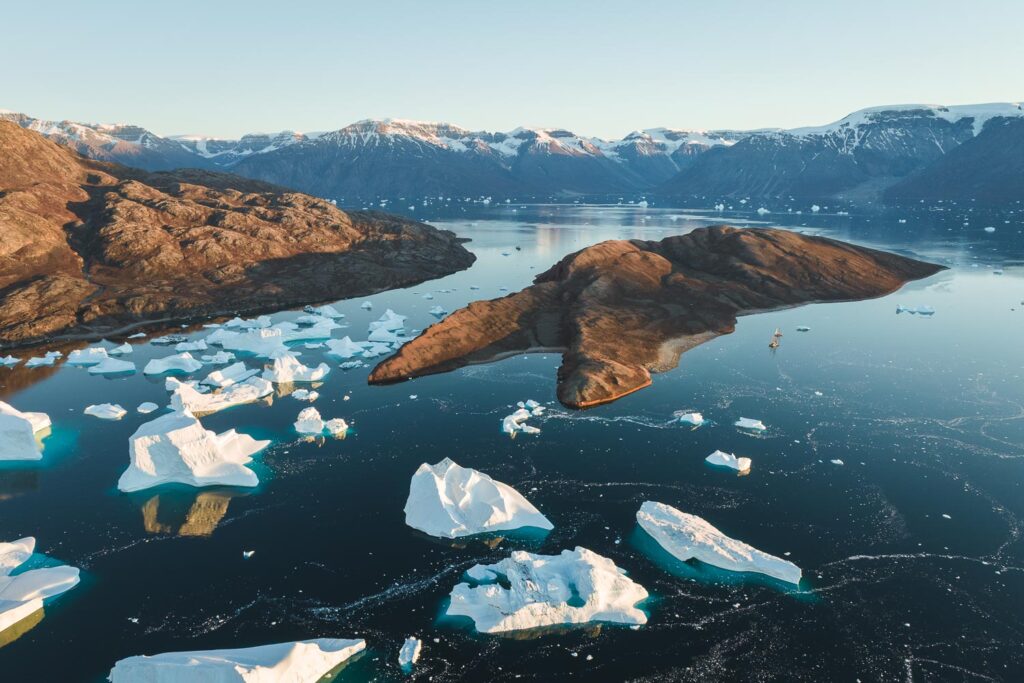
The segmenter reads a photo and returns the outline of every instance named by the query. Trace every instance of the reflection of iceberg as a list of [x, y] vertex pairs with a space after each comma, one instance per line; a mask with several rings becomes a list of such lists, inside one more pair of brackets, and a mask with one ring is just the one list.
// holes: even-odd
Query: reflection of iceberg
[[743, 542], [730, 538], [702, 518], [682, 512], [665, 504], [648, 501], [643, 503], [637, 514], [638, 524], [667, 551], [682, 562], [693, 559], [731, 571], [761, 573], [790, 583], [799, 584], [802, 575], [801, 570], [793, 563], [760, 551]]
[[108, 678], [111, 683], [137, 683], [144, 681], [155, 683], [187, 683], [192, 682], [215, 683], [313, 683], [341, 665], [345, 661], [365, 649], [365, 641], [360, 639], [349, 640], [321, 638], [312, 640], [282, 643], [245, 648], [201, 651], [164, 653], [151, 656], [136, 656], [117, 661]]
[[567, 624], [581, 624], [589, 622], [609, 622], [638, 625], [646, 623], [647, 615], [635, 605], [648, 597], [647, 591], [629, 578], [609, 559], [582, 547], [553, 556], [539, 555], [517, 550], [508, 558], [492, 565], [475, 565], [466, 572], [466, 577], [475, 584], [459, 583], [452, 591], [447, 615], [471, 617], [478, 631], [493, 633]]
[[30, 617], [38, 622], [45, 600], [62, 594], [79, 583], [79, 569], [68, 566], [54, 566], [13, 573], [33, 556], [36, 540], [30, 536], [13, 542], [0, 543], [0, 639], [7, 629]]
[[37, 435], [46, 431], [51, 425], [50, 419], [45, 413], [31, 412], [22, 412], [0, 400], [0, 460], [38, 460], [42, 458], [41, 448]]
[[230, 490], [204, 490], [199, 492], [189, 491], [172, 491], [162, 492], [146, 500], [141, 507], [145, 531], [152, 534], [175, 534], [179, 536], [210, 536], [226, 514], [231, 499], [242, 493]]

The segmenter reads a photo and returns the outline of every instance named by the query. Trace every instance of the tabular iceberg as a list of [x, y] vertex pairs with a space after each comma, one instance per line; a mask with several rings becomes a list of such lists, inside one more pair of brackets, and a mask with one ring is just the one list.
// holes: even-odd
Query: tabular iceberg
[[88, 373], [99, 375], [129, 373], [133, 373], [137, 370], [134, 362], [108, 357], [108, 358], [88, 368]]
[[522, 551], [513, 552], [510, 557], [492, 565], [476, 565], [466, 572], [467, 578], [482, 585], [459, 584], [453, 589], [447, 614], [466, 616], [474, 620], [477, 631], [494, 633], [565, 624], [580, 624], [590, 622], [609, 622], [637, 625], [645, 624], [648, 616], [635, 605], [649, 596], [644, 588], [630, 579], [609, 559], [582, 547], [553, 556], [540, 555]]
[[52, 426], [50, 419], [45, 413], [23, 412], [0, 400], [0, 461], [7, 460], [41, 460], [42, 454], [35, 434]]
[[143, 371], [145, 375], [155, 375], [167, 373], [179, 373], [186, 374], [194, 372], [198, 370], [203, 366], [202, 362], [195, 359], [187, 352], [173, 355], [158, 359], [153, 359], [148, 362]]
[[121, 406], [116, 404], [104, 403], [105, 404], [91, 405], [84, 409], [84, 414], [107, 420], [118, 420], [125, 416], [128, 412]]
[[269, 445], [270, 441], [258, 441], [230, 429], [220, 434], [204, 429], [198, 419], [188, 412], [172, 412], [140, 426], [129, 439], [130, 465], [117, 482], [119, 490], [129, 492], [169, 483], [181, 483], [197, 487], [219, 485], [252, 487], [258, 484], [257, 475], [246, 466], [252, 460], [251, 456]]
[[638, 524], [672, 555], [684, 562], [692, 558], [731, 571], [761, 573], [789, 583], [799, 584], [802, 575], [801, 570], [793, 563], [760, 551], [747, 544], [729, 537], [700, 517], [682, 512], [666, 504], [648, 501], [643, 503], [637, 514]]
[[170, 406], [175, 411], [187, 411], [193, 414], [210, 414], [236, 406], [254, 402], [273, 393], [273, 387], [269, 381], [256, 377], [252, 377], [215, 393], [202, 393], [189, 384], [169, 378], [168, 384], [174, 383]]
[[734, 424], [737, 428], [746, 430], [757, 431], [764, 431], [768, 428], [762, 421], [744, 417], [740, 417]]
[[50, 567], [26, 571], [12, 577], [10, 573], [20, 566], [30, 558], [35, 548], [35, 539], [31, 536], [12, 542], [0, 542], [0, 633], [43, 607], [43, 600], [62, 594], [79, 583], [79, 569], [68, 566]]
[[414, 637], [408, 637], [403, 644], [400, 650], [398, 660], [400, 666], [404, 668], [410, 668], [417, 662], [421, 652], [422, 646], [422, 641]]
[[101, 347], [90, 347], [83, 349], [77, 349], [70, 352], [66, 362], [69, 365], [89, 366], [97, 364], [109, 357], [106, 349]]
[[275, 359], [272, 367], [263, 373], [263, 378], [275, 383], [312, 382], [321, 380], [330, 372], [330, 368], [326, 363], [322, 363], [314, 369], [303, 365], [292, 353], [281, 355]]
[[446, 458], [435, 465], [422, 464], [412, 477], [409, 494], [404, 510], [407, 525], [430, 535], [446, 538], [456, 538], [480, 533], [534, 527], [550, 530], [554, 528], [551, 522], [515, 489], [476, 470], [459, 466], [450, 459]]
[[704, 460], [710, 464], [717, 466], [726, 467], [741, 472], [746, 472], [750, 470], [752, 462], [750, 458], [744, 457], [738, 457], [733, 454], [727, 453], [717, 449]]

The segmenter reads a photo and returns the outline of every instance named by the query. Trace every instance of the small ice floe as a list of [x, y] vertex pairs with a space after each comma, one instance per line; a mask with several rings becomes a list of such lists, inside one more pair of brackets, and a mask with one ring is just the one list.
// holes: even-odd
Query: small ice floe
[[201, 380], [201, 384], [216, 388], [224, 388], [243, 381], [260, 373], [255, 369], [248, 369], [243, 362], [237, 362], [228, 366], [221, 370], [215, 370]]
[[118, 481], [118, 489], [124, 492], [131, 492], [169, 483], [179, 483], [198, 487], [218, 485], [252, 487], [259, 484], [257, 474], [246, 466], [252, 460], [252, 456], [268, 446], [271, 441], [259, 441], [232, 429], [219, 434], [204, 428], [198, 419], [188, 411], [169, 413], [141, 425], [129, 439], [130, 464]]
[[370, 323], [368, 329], [369, 333], [378, 330], [383, 330], [395, 332], [403, 330], [407, 316], [399, 315], [389, 308], [385, 312], [379, 319]]
[[482, 533], [532, 527], [549, 530], [554, 528], [551, 522], [515, 489], [475, 469], [460, 467], [448, 457], [434, 465], [422, 463], [412, 477], [408, 498], [404, 508], [406, 525], [430, 535], [445, 538], [455, 538]]
[[737, 457], [733, 454], [727, 453], [720, 450], [716, 450], [704, 459], [705, 461], [712, 465], [729, 468], [741, 472], [749, 472], [752, 462], [750, 458], [744, 457]]
[[368, 301], [366, 301], [361, 304], [361, 308], [365, 310], [371, 310], [373, 306], [372, 307], [372, 302]]
[[370, 343], [367, 347], [362, 350], [362, 358], [374, 358], [384, 354], [390, 353], [392, 350], [388, 344], [380, 343]]
[[173, 355], [158, 359], [153, 359], [148, 362], [143, 371], [144, 375], [175, 374], [188, 374], [196, 371], [202, 368], [202, 362], [192, 357], [190, 353], [185, 352]]
[[347, 361], [340, 364], [339, 367], [343, 370], [351, 370], [365, 366], [363, 362], [359, 360], [354, 360], [352, 361]]
[[70, 352], [67, 357], [66, 364], [80, 366], [90, 366], [95, 365], [108, 358], [108, 353], [106, 349], [102, 347], [91, 347], [83, 349], [77, 349]]
[[811, 328], [809, 326], [805, 326], [801, 325], [796, 327], [796, 331], [801, 332], [809, 332]]
[[528, 434], [540, 434], [540, 429], [527, 424], [527, 420], [535, 414], [527, 408], [521, 407], [511, 414], [502, 419], [502, 432], [514, 438], [516, 434], [520, 432]]
[[181, 342], [175, 345], [175, 351], [180, 352], [205, 351], [208, 347], [205, 340], [200, 339], [196, 341], [191, 341]]
[[211, 355], [203, 355], [199, 358], [205, 363], [213, 365], [224, 365], [230, 363], [235, 359], [235, 354], [221, 350]]
[[434, 298], [433, 294], [428, 292], [428, 293], [423, 294], [422, 298], [426, 300], [433, 300]]
[[146, 333], [142, 332], [138, 332], [128, 336], [127, 338], [130, 339], [142, 339], [146, 337]]
[[165, 653], [148, 656], [135, 656], [117, 661], [107, 678], [112, 683], [138, 683], [142, 681], [165, 683], [213, 682], [222, 683], [236, 682], [241, 683], [275, 682], [284, 683], [313, 683], [340, 666], [345, 661], [365, 649], [365, 641], [361, 639], [320, 639], [296, 641], [247, 648]]
[[770, 211], [763, 207], [761, 207], [756, 210], [757, 214], [762, 216], [767, 214], [771, 212]]
[[841, 459], [831, 459], [830, 462], [831, 464], [839, 466], [843, 466], [845, 464], [843, 460]]
[[344, 318], [345, 314], [341, 313], [333, 306], [330, 304], [312, 308], [307, 311], [311, 314], [325, 318], [336, 319]]
[[153, 338], [149, 343], [156, 345], [168, 345], [181, 343], [187, 341], [187, 337], [181, 335], [169, 334], [161, 337]]
[[410, 400], [416, 400], [418, 399], [418, 395], [416, 394], [410, 394], [409, 397]]
[[55, 361], [64, 355], [58, 351], [50, 351], [43, 356], [30, 358], [25, 362], [25, 367], [30, 368], [49, 366], [54, 365]]
[[304, 365], [291, 353], [281, 355], [275, 359], [272, 367], [263, 372], [263, 378], [275, 383], [314, 382], [322, 380], [330, 371], [330, 367], [325, 363], [321, 363], [315, 368], [311, 368]]
[[907, 313], [913, 315], [930, 316], [935, 314], [935, 309], [929, 306], [908, 307], [901, 304], [897, 305], [896, 314]]
[[819, 212], [820, 210], [820, 206], [815, 204], [814, 203], [811, 207], [811, 211], [815, 213]]
[[290, 394], [291, 398], [302, 401], [315, 402], [319, 397], [319, 393], [316, 391], [304, 389], [297, 389]]
[[323, 433], [325, 425], [323, 420], [318, 410], [314, 407], [309, 407], [302, 410], [294, 424], [294, 428], [298, 433], [306, 435], [319, 435]]
[[398, 664], [404, 669], [409, 669], [417, 663], [422, 649], [422, 642], [418, 639], [414, 637], [408, 637], [400, 649], [398, 657]]
[[677, 418], [680, 423], [698, 427], [704, 424], [705, 420], [700, 412], [685, 412], [683, 413], [678, 413]]
[[84, 414], [89, 415], [106, 420], [118, 420], [125, 416], [127, 412], [124, 408], [117, 404], [106, 403], [90, 405], [83, 410]]
[[144, 402], [140, 403], [136, 409], [138, 413], [143, 414], [148, 414], [153, 412], [159, 408], [158, 404], [151, 402]]
[[133, 353], [133, 348], [129, 343], [125, 343], [107, 350], [108, 355], [125, 355]]
[[728, 537], [701, 517], [682, 512], [675, 508], [662, 503], [648, 501], [643, 503], [636, 516], [639, 526], [657, 541], [659, 545], [675, 557], [683, 562], [693, 559], [730, 571], [761, 573], [786, 582], [799, 584], [802, 574], [801, 569], [791, 562], [763, 552], [741, 541]]
[[471, 290], [479, 290], [480, 288], [480, 286], [476, 285], [470, 285], [469, 288]]
[[334, 418], [324, 423], [324, 430], [328, 435], [336, 437], [342, 437], [347, 433], [349, 426], [345, 420], [341, 418]]
[[987, 226], [983, 228], [984, 232], [989, 233], [994, 233], [997, 229], [993, 226]]
[[592, 621], [639, 625], [647, 623], [647, 615], [635, 605], [648, 598], [648, 592], [640, 585], [633, 581], [610, 559], [582, 547], [572, 550], [563, 550], [560, 555], [542, 555], [521, 551], [514, 551], [510, 557], [490, 565], [475, 565], [466, 572], [467, 582], [457, 584], [451, 592], [447, 614], [451, 616], [467, 616], [473, 620], [478, 632], [497, 633], [560, 625], [584, 624]]
[[20, 359], [11, 355], [8, 355], [4, 357], [0, 357], [0, 366], [8, 367], [12, 367], [20, 363]]
[[272, 322], [269, 316], [264, 315], [253, 319], [244, 319], [236, 317], [222, 324], [224, 328], [237, 329], [245, 330], [265, 328], [270, 327]]
[[737, 428], [750, 431], [763, 432], [768, 428], [766, 426], [762, 421], [744, 417], [740, 417], [734, 424]]
[[[36, 434], [51, 427], [51, 420], [47, 414], [39, 412], [23, 412], [0, 400], [0, 461], [9, 460], [40, 460], [42, 455]], [[0, 595], [0, 603], [2, 603], [2, 595]]]
[[948, 520], [952, 519], [950, 515], [946, 513], [942, 513], [941, 517]]
[[44, 609], [44, 601], [57, 596], [75, 587], [79, 582], [79, 569], [64, 565], [27, 570], [11, 575], [26, 562], [34, 555], [36, 541], [34, 537], [26, 537], [12, 542], [0, 542], [0, 635], [15, 624]]
[[395, 332], [382, 328], [378, 328], [369, 333], [368, 338], [369, 342], [385, 344], [390, 344], [399, 343], [402, 341]]
[[252, 558], [255, 552], [254, 550], [244, 550], [242, 554], [243, 558], [243, 559], [247, 560]]
[[328, 349], [327, 355], [342, 359], [348, 359], [361, 354], [368, 345], [364, 342], [354, 342], [348, 335], [339, 340], [330, 340], [325, 343]]
[[137, 370], [134, 362], [113, 358], [107, 358], [99, 363], [88, 368], [88, 373], [96, 375], [108, 375], [133, 373]]
[[269, 381], [256, 377], [251, 377], [243, 381], [232, 385], [215, 393], [203, 393], [190, 383], [183, 383], [168, 377], [168, 385], [174, 387], [169, 406], [176, 411], [187, 411], [193, 414], [212, 414], [229, 408], [254, 402], [273, 393], [273, 386]]
[[1003, 269], [999, 268], [997, 268], [993, 270], [993, 274], [996, 275], [1001, 275], [1004, 273]]
[[444, 307], [440, 305], [436, 305], [429, 310], [430, 314], [436, 317], [442, 317], [448, 314], [448, 311]]

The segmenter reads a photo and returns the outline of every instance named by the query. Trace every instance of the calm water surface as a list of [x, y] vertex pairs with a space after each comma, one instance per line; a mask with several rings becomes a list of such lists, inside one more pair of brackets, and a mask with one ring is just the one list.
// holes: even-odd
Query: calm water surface
[[[905, 216], [862, 218], [823, 215], [727, 216], [732, 224], [769, 223], [838, 237], [943, 262], [951, 269], [879, 300], [808, 307], [742, 318], [735, 332], [685, 354], [677, 370], [656, 376], [652, 387], [586, 413], [565, 411], [554, 402], [555, 354], [530, 355], [383, 388], [366, 386], [367, 368], [345, 372], [333, 366], [315, 405], [326, 418], [342, 417], [355, 427], [345, 440], [299, 441], [290, 426], [305, 404], [283, 396], [203, 418], [206, 428], [235, 429], [275, 441], [256, 461], [262, 484], [253, 490], [164, 487], [126, 496], [115, 489], [128, 460], [127, 438], [147, 417], [133, 412], [141, 401], [168, 402], [162, 377], [99, 378], [80, 368], [0, 370], [1, 397], [21, 410], [46, 411], [56, 424], [39, 464], [0, 463], [0, 540], [36, 535], [40, 552], [83, 569], [83, 584], [47, 607], [41, 623], [0, 649], [2, 681], [100, 681], [117, 659], [136, 654], [242, 646], [322, 636], [366, 638], [369, 649], [337, 674], [338, 681], [455, 680], [811, 680], [1024, 680], [1024, 390], [1021, 349], [1024, 326], [1024, 213], [922, 212]], [[371, 297], [372, 312], [355, 300], [338, 303], [350, 327], [335, 333], [365, 340], [367, 324], [390, 306], [418, 329], [434, 321], [427, 311], [517, 290], [565, 254], [606, 238], [655, 239], [724, 220], [718, 215], [630, 207], [508, 206], [435, 222], [466, 236], [479, 259], [470, 270], [424, 285]], [[505, 636], [477, 635], [467, 622], [441, 618], [449, 591], [473, 563], [498, 561], [518, 547], [552, 554], [579, 544], [609, 557], [650, 591], [648, 624], [636, 630], [605, 625]], [[409, 478], [418, 465], [448, 457], [517, 487], [556, 524], [551, 533], [451, 542], [428, 538], [403, 525]], [[806, 577], [797, 590], [768, 580], [675, 562], [636, 528], [635, 513], [644, 500], [657, 500], [704, 517], [726, 533], [798, 563]], [[515, 402], [531, 398], [550, 405], [538, 437], [507, 438], [498, 427]], [[703, 457], [717, 448], [753, 458], [753, 472], [742, 478], [704, 466]], [[408, 634], [425, 640], [421, 663], [410, 676], [397, 669], [397, 649]], [[86, 404], [120, 402], [130, 414], [116, 423], [81, 415]], [[698, 410], [714, 423], [695, 430], [672, 421], [679, 410]], [[750, 437], [731, 426], [742, 415], [768, 423], [765, 434]], [[141, 343], [132, 356], [138, 367], [172, 350]], [[895, 313], [897, 304], [934, 306], [933, 318]], [[774, 354], [766, 345], [776, 326], [786, 335]], [[323, 352], [302, 349], [302, 361], [315, 365]]]

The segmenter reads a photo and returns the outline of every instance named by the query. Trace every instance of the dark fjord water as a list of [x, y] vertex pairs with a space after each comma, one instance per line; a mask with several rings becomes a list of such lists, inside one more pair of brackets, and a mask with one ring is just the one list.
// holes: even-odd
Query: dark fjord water
[[[655, 377], [653, 386], [610, 405], [572, 413], [553, 403], [557, 355], [536, 354], [389, 387], [367, 387], [367, 368], [343, 373], [334, 361], [315, 405], [325, 417], [345, 417], [355, 428], [345, 440], [300, 442], [290, 426], [304, 404], [284, 396], [203, 418], [206, 428], [233, 428], [275, 441], [256, 461], [262, 483], [256, 490], [161, 488], [124, 496], [115, 485], [128, 460], [127, 437], [147, 418], [133, 412], [139, 401], [167, 402], [162, 377], [96, 378], [77, 368], [0, 370], [1, 397], [22, 410], [46, 411], [56, 423], [40, 464], [0, 466], [0, 540], [35, 535], [44, 553], [83, 569], [83, 584], [51, 604], [39, 625], [0, 649], [2, 681], [99, 681], [117, 659], [136, 654], [241, 646], [325, 636], [366, 638], [369, 650], [339, 672], [339, 681], [390, 680], [809, 680], [1024, 680], [1024, 388], [1021, 355], [1024, 309], [1022, 214], [987, 218], [953, 211], [896, 217], [768, 216], [763, 220], [945, 262], [951, 269], [880, 300], [815, 306], [742, 318], [735, 332], [685, 354], [678, 370]], [[367, 323], [391, 306], [418, 329], [433, 321], [426, 310], [517, 290], [566, 253], [607, 238], [655, 239], [723, 220], [715, 215], [617, 207], [544, 206], [494, 209], [477, 218], [437, 221], [467, 237], [479, 259], [472, 269], [425, 285], [370, 297], [374, 311], [362, 311], [359, 300], [339, 303], [354, 339], [365, 339]], [[447, 593], [473, 563], [497, 561], [518, 547], [552, 554], [579, 544], [609, 557], [650, 591], [648, 624], [635, 630], [603, 625], [502, 637], [477, 634], [465, 623], [441, 618]], [[452, 542], [430, 539], [405, 527], [402, 510], [411, 474], [419, 464], [448, 458], [483, 471], [521, 490], [557, 527], [550, 534]], [[674, 562], [637, 530], [634, 515], [644, 500], [657, 500], [704, 517], [726, 533], [798, 563], [806, 576], [798, 591], [764, 580]], [[502, 435], [498, 423], [515, 402], [531, 398], [551, 405], [536, 437]], [[753, 458], [750, 476], [737, 477], [705, 466], [703, 458], [717, 448]], [[424, 638], [423, 657], [411, 677], [396, 667], [397, 649], [408, 634]], [[83, 406], [108, 401], [123, 404], [130, 414], [117, 423], [82, 416]], [[672, 421], [673, 411], [701, 410], [714, 424], [693, 430]], [[730, 425], [741, 415], [764, 420], [770, 427], [761, 437], [742, 434]], [[934, 306], [933, 318], [895, 313], [897, 303]], [[172, 351], [140, 343], [132, 359], [138, 364]], [[776, 326], [786, 334], [776, 353], [766, 347]], [[321, 351], [302, 350], [305, 363], [320, 362]]]

